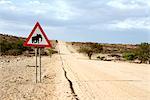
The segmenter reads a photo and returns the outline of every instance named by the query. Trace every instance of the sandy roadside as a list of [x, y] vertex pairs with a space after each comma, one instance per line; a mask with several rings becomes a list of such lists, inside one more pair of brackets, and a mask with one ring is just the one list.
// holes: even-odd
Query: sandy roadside
[[48, 56], [42, 56], [42, 83], [35, 83], [35, 57], [26, 57], [22, 56], [14, 57], [1, 57], [0, 60], [0, 100], [70, 100], [73, 98], [70, 91], [68, 83], [64, 76], [64, 73], [61, 67], [61, 62], [58, 60], [60, 59], [59, 55], [55, 55], [51, 58]]

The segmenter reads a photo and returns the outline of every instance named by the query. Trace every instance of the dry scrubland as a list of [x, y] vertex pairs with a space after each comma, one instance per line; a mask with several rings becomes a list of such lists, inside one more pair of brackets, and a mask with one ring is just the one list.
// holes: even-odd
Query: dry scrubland
[[143, 43], [134, 45], [130, 44], [112, 44], [100, 43], [84, 42], [69, 42], [66, 44], [70, 45], [80, 53], [83, 53], [89, 57], [89, 59], [99, 60], [108, 61], [126, 61], [134, 63], [145, 63], [150, 64], [150, 44], [148, 43]]
[[[35, 83], [35, 64], [34, 49], [29, 50], [20, 52], [22, 53], [18, 56], [3, 56], [5, 55], [0, 56], [0, 100], [150, 100], [150, 64], [140, 64], [130, 63], [118, 60], [108, 61], [98, 60], [96, 56], [107, 56], [112, 53], [118, 55], [122, 53], [116, 48], [122, 48], [122, 50], [128, 49], [129, 50], [137, 48], [137, 45], [120, 45], [108, 44], [105, 46], [103, 46], [103, 53], [92, 55], [92, 60], [89, 60], [88, 57], [81, 53], [78, 53], [78, 49], [84, 44], [78, 43], [67, 43], [62, 41], [58, 41], [58, 45], [55, 41], [52, 41], [54, 48], [52, 49], [44, 49], [42, 59], [42, 83]], [[4, 37], [10, 39], [10, 37]], [[85, 43], [84, 45], [89, 45]]]

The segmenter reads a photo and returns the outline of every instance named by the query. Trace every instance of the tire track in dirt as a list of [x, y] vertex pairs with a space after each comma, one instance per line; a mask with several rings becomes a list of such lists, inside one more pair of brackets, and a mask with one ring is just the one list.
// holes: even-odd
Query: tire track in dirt
[[64, 75], [67, 80], [69, 83], [69, 84], [71, 91], [72, 96], [73, 94], [74, 99], [79, 100], [79, 99], [76, 93], [75, 93], [72, 81], [68, 78], [67, 73], [67, 72], [64, 67], [65, 66], [62, 58], [60, 53], [60, 49], [58, 47], [59, 51], [58, 49], [60, 57], [62, 64], [62, 68], [64, 72]]

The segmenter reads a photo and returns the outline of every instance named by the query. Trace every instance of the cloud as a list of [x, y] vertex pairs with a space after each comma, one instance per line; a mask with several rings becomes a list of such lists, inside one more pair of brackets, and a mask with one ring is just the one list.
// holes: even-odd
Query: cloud
[[54, 12], [55, 10], [56, 18], [64, 20], [68, 20], [75, 16], [75, 13], [71, 10], [73, 10], [67, 3], [66, 1], [60, 0], [62, 1], [58, 0], [57, 2], [56, 0], [53, 6]]
[[[24, 33], [26, 34], [30, 32], [30, 31], [33, 27], [35, 22], [39, 21], [47, 33], [48, 32], [55, 34], [53, 35], [55, 38], [59, 37], [60, 38], [64, 38], [68, 36], [68, 34], [71, 38], [65, 38], [67, 39], [65, 40], [76, 38], [81, 40], [82, 38], [89, 39], [93, 38], [97, 38], [97, 42], [99, 37], [103, 37], [107, 38], [109, 33], [112, 37], [116, 33], [126, 32], [127, 36], [131, 34], [130, 30], [134, 30], [133, 34], [137, 34], [135, 32], [139, 34], [146, 31], [146, 34], [150, 34], [149, 22], [150, 14], [149, 12], [150, 8], [150, 1], [148, 0], [92, 0], [94, 1], [88, 0], [52, 0], [54, 1], [48, 0], [22, 0], [24, 1], [16, 0], [0, 0], [0, 7], [1, 5], [0, 14], [0, 32], [19, 33], [19, 32], [23, 34]], [[54, 36], [56, 34], [59, 34], [60, 36]], [[108, 33], [106, 34], [101, 34], [103, 33]], [[101, 36], [103, 35], [108, 35], [106, 36]], [[63, 36], [66, 34], [67, 36]], [[145, 39], [144, 36], [143, 39]], [[96, 37], [91, 37], [94, 36]]]
[[14, 4], [13, 6], [13, 2], [9, 0], [0, 0], [0, 5], [2, 10], [8, 10], [13, 11], [17, 10], [17, 8]]
[[0, 4], [11, 4], [12, 2], [8, 0], [0, 0]]
[[150, 30], [150, 17], [146, 17], [144, 18], [133, 18], [129, 19], [131, 18], [127, 19], [126, 19], [122, 21], [114, 21], [114, 23], [109, 25], [111, 26], [110, 27], [115, 29], [119, 28], [120, 29], [125, 29], [123, 30], [128, 29], [143, 29]]
[[107, 5], [113, 7], [114, 8], [118, 8], [124, 10], [137, 9], [150, 8], [150, 1], [148, 0], [112, 0], [108, 2]]
[[[7, 0], [2, 0], [0, 4], [0, 6], [2, 6], [2, 9], [9, 11], [11, 11], [9, 10], [16, 12], [14, 13], [18, 13], [23, 14], [21, 13], [29, 14], [44, 16], [52, 16], [56, 19], [61, 20], [69, 20], [73, 18], [73, 17], [77, 15], [77, 14], [74, 8], [70, 6], [67, 2], [68, 1], [62, 0], [55, 0], [51, 3], [52, 2], [45, 2], [37, 0], [30, 1], [30, 0], [26, 2], [22, 2], [18, 4], [14, 3], [16, 2], [5, 1]], [[4, 4], [1, 4], [5, 2], [8, 5], [3, 5]]]

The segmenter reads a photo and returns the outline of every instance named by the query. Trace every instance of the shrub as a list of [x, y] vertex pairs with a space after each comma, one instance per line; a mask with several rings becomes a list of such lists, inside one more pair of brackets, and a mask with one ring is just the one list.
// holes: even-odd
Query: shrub
[[93, 54], [95, 52], [90, 48], [81, 47], [78, 51], [80, 52], [78, 53], [84, 53], [88, 55], [88, 56], [90, 60]]
[[78, 49], [79, 53], [83, 53], [87, 54], [87, 55], [89, 58], [90, 60], [92, 56], [94, 53], [100, 53], [103, 49], [101, 45], [96, 43], [97, 44], [90, 44], [89, 46], [85, 47], [80, 47], [79, 51]]
[[53, 49], [48, 49], [50, 57], [53, 56], [51, 55], [59, 52], [57, 51], [56, 51]]
[[103, 48], [102, 45], [101, 45], [97, 43], [91, 45], [91, 49], [92, 49], [94, 53], [98, 53], [102, 52]]
[[136, 55], [133, 53], [125, 53], [123, 54], [123, 58], [125, 58], [127, 60], [132, 60], [136, 59]]
[[23, 43], [25, 41], [21, 40], [10, 42], [5, 40], [1, 40], [3, 41], [0, 41], [0, 52], [4, 55], [19, 55], [23, 53], [23, 52], [27, 50], [31, 50], [31, 48], [29, 47], [25, 47], [24, 48]]
[[135, 52], [138, 58], [141, 62], [142, 63], [146, 63], [148, 60], [150, 63], [150, 44], [146, 43], [141, 43], [138, 48], [137, 48]]

